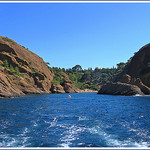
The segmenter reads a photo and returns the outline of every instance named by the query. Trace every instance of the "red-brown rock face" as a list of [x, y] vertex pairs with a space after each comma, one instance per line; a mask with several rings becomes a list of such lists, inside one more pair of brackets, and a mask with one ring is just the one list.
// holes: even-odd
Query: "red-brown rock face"
[[77, 93], [82, 91], [76, 87], [76, 86], [72, 84], [72, 81], [71, 81], [66, 73], [63, 73], [62, 75], [62, 79], [64, 79], [64, 81], [62, 85], [56, 85], [52, 84], [51, 91], [53, 93]]
[[[53, 80], [53, 75], [41, 57], [32, 52], [16, 43], [16, 42], [8, 38], [0, 36], [0, 96], [3, 97], [21, 96], [25, 94], [32, 93], [50, 93], [51, 84], [52, 78]], [[6, 92], [9, 91], [8, 93]]]
[[63, 84], [64, 88], [64, 89], [66, 93], [76, 93], [80, 92], [80, 91], [77, 87], [73, 85], [71, 80], [68, 78], [67, 74], [64, 73], [63, 76], [65, 79], [64, 86]]

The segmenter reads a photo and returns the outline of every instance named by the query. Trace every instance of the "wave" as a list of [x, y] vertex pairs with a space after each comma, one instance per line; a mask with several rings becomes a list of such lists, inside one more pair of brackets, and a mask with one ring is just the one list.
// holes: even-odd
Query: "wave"
[[72, 143], [72, 141], [77, 140], [79, 139], [79, 135], [80, 133], [85, 131], [87, 129], [84, 127], [80, 127], [73, 125], [69, 127], [68, 128], [68, 129], [61, 134], [63, 136], [60, 138], [61, 142], [64, 142], [58, 145], [61, 145], [59, 146], [65, 147], [69, 147]]
[[37, 127], [38, 125], [36, 121], [32, 121], [34, 127]]
[[[139, 128], [137, 122], [135, 121], [132, 122], [133, 127], [130, 126], [132, 125], [126, 122], [122, 123], [120, 123], [121, 126], [125, 128], [129, 131], [134, 132], [134, 135], [140, 137], [140, 138], [144, 138], [148, 140], [146, 141], [150, 141], [150, 137], [149, 132], [147, 129], [143, 129]], [[142, 118], [145, 116], [142, 115], [138, 118]], [[136, 125], [136, 129], [135, 127]]]
[[135, 96], [142, 96], [144, 95], [137, 94], [133, 95], [133, 96], [137, 97]]
[[10, 147], [14, 146], [14, 145], [16, 142], [15, 138], [9, 138], [11, 137], [7, 134], [3, 135], [0, 135], [0, 139], [2, 139], [2, 142], [0, 142], [0, 147], [7, 147], [5, 146]]
[[49, 128], [56, 126], [57, 126], [57, 122], [58, 120], [55, 116], [52, 121], [43, 121], [45, 122], [43, 123], [50, 124]]
[[0, 142], [0, 147], [25, 147], [31, 144], [29, 143], [28, 142], [29, 137], [27, 135], [28, 131], [29, 132], [28, 128], [25, 127], [20, 134], [16, 135], [12, 134], [12, 135], [5, 133], [4, 133], [0, 135], [0, 140], [3, 142]]
[[79, 116], [79, 120], [78, 118], [79, 121], [84, 120], [90, 120], [84, 116]]
[[63, 144], [58, 144], [62, 147], [69, 148], [69, 146], [70, 142], [69, 144], [65, 143], [61, 143]]
[[97, 134], [99, 135], [101, 140], [102, 140], [106, 143], [108, 147], [149, 147], [150, 145], [150, 143], [142, 141], [140, 142], [133, 141], [131, 138], [129, 138], [126, 140], [119, 140], [116, 135], [109, 134], [104, 131], [98, 126], [91, 128], [88, 129], [91, 134]]

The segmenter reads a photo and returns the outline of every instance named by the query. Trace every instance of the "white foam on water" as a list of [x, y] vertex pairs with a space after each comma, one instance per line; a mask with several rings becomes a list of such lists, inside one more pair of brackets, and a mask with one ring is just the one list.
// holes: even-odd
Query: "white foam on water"
[[[119, 123], [129, 131], [131, 131], [135, 133], [135, 135], [140, 137], [143, 138], [147, 139], [147, 141], [150, 141], [149, 131], [147, 129], [143, 129], [136, 127], [138, 128], [136, 128], [131, 127], [131, 125], [129, 123], [125, 122], [123, 123]], [[135, 127], [136, 123], [136, 121], [132, 121], [134, 122], [132, 123], [134, 126]], [[142, 118], [144, 117], [143, 115]]]
[[3, 132], [0, 136], [0, 138], [2, 142], [0, 142], [0, 147], [19, 147], [17, 146], [21, 147], [25, 147], [26, 145], [26, 143], [29, 137], [27, 137], [27, 133], [29, 132], [28, 128], [25, 127], [20, 134], [16, 135]]
[[69, 144], [63, 143], [59, 145], [62, 147], [69, 148], [69, 146], [70, 142]]
[[57, 121], [58, 121], [56, 117], [54, 117], [52, 121], [44, 121], [44, 123], [49, 124], [50, 124], [49, 128], [56, 126], [57, 126]]
[[10, 124], [9, 120], [2, 120], [0, 124], [2, 128], [3, 129], [7, 128], [11, 123]]
[[35, 127], [39, 125], [35, 122], [33, 122], [33, 126]]
[[25, 147], [31, 143], [27, 143], [27, 142], [29, 138], [27, 134], [28, 132], [29, 134], [29, 129], [26, 127], [25, 127], [21, 134], [18, 135], [19, 141], [19, 145], [21, 145], [21, 147]]
[[133, 96], [142, 96], [144, 95], [136, 94]]
[[24, 144], [27, 140], [27, 138], [26, 140], [24, 136], [23, 138], [20, 136], [16, 137], [18, 136], [14, 137], [10, 137], [10, 135], [6, 134], [4, 135], [3, 135], [0, 137], [4, 140], [0, 143], [0, 147], [19, 147], [17, 146], [21, 147], [25, 147], [25, 144]]
[[25, 127], [21, 134], [17, 135], [20, 136], [26, 136], [26, 132], [27, 134], [29, 132], [28, 128]]
[[108, 147], [149, 147], [150, 145], [150, 143], [142, 141], [142, 140], [139, 142], [134, 141], [130, 138], [129, 138], [126, 140], [120, 141], [122, 140], [117, 139], [117, 136], [116, 135], [108, 134], [99, 127], [97, 126], [95, 127], [87, 129], [89, 130], [91, 134], [98, 134], [102, 140], [103, 139], [105, 141]]
[[52, 124], [51, 123], [50, 121], [44, 121], [44, 123], [48, 124]]
[[145, 116], [141, 115], [140, 114], [139, 118], [143, 118]]
[[79, 120], [78, 118], [79, 121], [84, 120], [90, 120], [84, 116], [79, 116]]
[[16, 143], [18, 142], [14, 139], [16, 138], [12, 138], [10, 142], [7, 143], [8, 148], [9, 147], [12, 146]]
[[81, 146], [82, 145], [86, 143], [78, 143], [77, 145]]
[[57, 124], [57, 126], [65, 129], [68, 129], [67, 125], [63, 124]]
[[14, 113], [12, 114], [10, 114], [16, 116], [16, 114]]
[[52, 122], [51, 122], [49, 127], [53, 127], [56, 126], [57, 122], [57, 118], [55, 117], [54, 117]]
[[79, 133], [80, 133], [84, 131], [85, 131], [86, 128], [82, 127], [78, 127], [78, 126], [73, 125], [69, 127], [68, 127], [66, 131], [64, 131], [61, 135], [63, 136], [60, 138], [61, 142], [64, 142], [61, 144], [60, 145], [64, 147], [67, 145], [68, 148], [72, 143], [71, 142], [75, 140], [78, 140], [80, 138], [78, 137]]
[[6, 142], [4, 139], [2, 142], [1, 144], [0, 142], [0, 147], [12, 147], [16, 144], [16, 140], [13, 138], [10, 140], [9, 138], [9, 142], [7, 138]]
[[57, 119], [55, 116], [53, 120], [54, 122], [58, 120]]

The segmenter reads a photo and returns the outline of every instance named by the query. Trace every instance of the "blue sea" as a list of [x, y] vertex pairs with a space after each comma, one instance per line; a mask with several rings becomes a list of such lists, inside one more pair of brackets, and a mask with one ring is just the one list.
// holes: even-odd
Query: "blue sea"
[[99, 95], [95, 93], [71, 93], [71, 98], [67, 98], [69, 94], [54, 94], [32, 95], [24, 97], [15, 98], [7, 99], [0, 99], [0, 147], [70, 147], [150, 147], [150, 96], [121, 96], [103, 95]]

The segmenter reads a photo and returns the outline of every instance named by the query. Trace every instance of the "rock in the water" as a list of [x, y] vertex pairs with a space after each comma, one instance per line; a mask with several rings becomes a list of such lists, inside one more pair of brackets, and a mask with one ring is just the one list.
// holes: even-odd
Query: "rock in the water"
[[117, 82], [115, 83], [108, 83], [102, 86], [100, 90], [99, 89], [98, 94], [104, 94], [119, 95], [127, 95], [127, 96], [139, 94], [139, 95], [143, 95], [143, 93], [138, 86], [133, 85], [124, 83]]
[[146, 95], [150, 94], [150, 88], [143, 84], [140, 78], [132, 78], [130, 75], [126, 74], [124, 75], [119, 79], [118, 80], [119, 82], [124, 83], [128, 83], [129, 84], [138, 86], [144, 94], [148, 94]]

